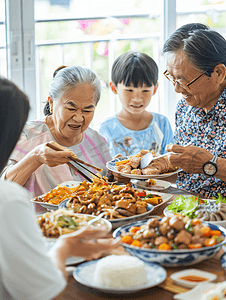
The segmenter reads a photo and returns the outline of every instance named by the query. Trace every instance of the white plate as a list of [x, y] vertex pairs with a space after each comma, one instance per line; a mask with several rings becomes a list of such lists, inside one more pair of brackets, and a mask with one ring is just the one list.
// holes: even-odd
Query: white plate
[[200, 300], [200, 298], [204, 292], [205, 292], [211, 288], [213, 288], [216, 284], [209, 282], [203, 282], [198, 284], [194, 287], [194, 288], [187, 292], [183, 293], [181, 293], [174, 295], [174, 299], [183, 300]]
[[[34, 197], [33, 199], [29, 200], [34, 203], [39, 204], [43, 207], [50, 211], [53, 210], [57, 210], [59, 207], [59, 205], [52, 204], [46, 203], [44, 203], [40, 201], [34, 201]], [[70, 188], [75, 187], [81, 183], [78, 181], [66, 181], [58, 185], [61, 186], [65, 186]], [[44, 195], [40, 195], [40, 197], [43, 197], [47, 194], [42, 194]]]
[[147, 282], [144, 284], [139, 286], [126, 288], [119, 288], [113, 287], [99, 286], [95, 284], [93, 279], [94, 277], [95, 268], [98, 261], [99, 260], [96, 260], [92, 261], [86, 262], [78, 266], [74, 272], [73, 273], [73, 277], [80, 283], [86, 286], [110, 293], [130, 293], [135, 292], [156, 286], [163, 282], [166, 278], [167, 274], [164, 268], [157, 264], [153, 263], [143, 262], [145, 263], [145, 267], [147, 274]]
[[164, 191], [168, 189], [171, 185], [171, 183], [169, 182], [155, 179], [155, 185], [148, 185], [148, 183], [147, 181], [143, 181], [134, 179], [131, 179], [132, 184], [136, 187], [139, 188], [149, 190]]
[[[80, 263], [85, 261], [86, 260], [82, 257], [70, 257], [66, 259], [66, 265], [68, 265]], [[46, 241], [46, 238], [45, 241], [45, 246], [47, 251], [49, 251], [52, 246], [54, 245], [55, 241]]]
[[180, 171], [178, 168], [178, 170], [174, 172], [170, 172], [156, 175], [142, 175], [130, 174], [122, 173], [116, 170], [115, 162], [121, 161], [129, 158], [129, 156], [125, 156], [123, 157], [116, 158], [106, 163], [106, 167], [111, 171], [119, 174], [125, 177], [127, 177], [133, 179], [144, 179], [157, 178], [155, 179], [161, 178], [165, 178], [178, 173]]
[[170, 277], [174, 282], [178, 284], [186, 287], [191, 288], [195, 286], [201, 282], [195, 282], [189, 281], [182, 279], [180, 279], [181, 277], [190, 275], [202, 277], [208, 279], [204, 282], [216, 280], [217, 276], [215, 274], [196, 269], [188, 269], [178, 272], [176, 272], [170, 275]]

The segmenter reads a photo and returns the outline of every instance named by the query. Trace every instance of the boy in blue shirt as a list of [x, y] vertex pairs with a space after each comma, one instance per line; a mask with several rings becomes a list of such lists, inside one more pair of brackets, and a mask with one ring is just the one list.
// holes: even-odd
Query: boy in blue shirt
[[145, 53], [135, 52], [128, 52], [118, 57], [113, 64], [112, 69], [112, 80], [110, 84], [111, 89], [114, 94], [118, 94], [120, 100], [122, 104], [122, 109], [101, 123], [99, 132], [107, 140], [111, 155], [113, 157], [120, 153], [124, 156], [134, 155], [143, 149], [153, 151], [158, 155], [166, 153], [165, 146], [173, 142], [173, 132], [169, 121], [166, 116], [160, 114], [147, 111], [146, 109], [150, 102], [152, 97], [156, 93], [158, 86], [158, 67], [154, 60]]

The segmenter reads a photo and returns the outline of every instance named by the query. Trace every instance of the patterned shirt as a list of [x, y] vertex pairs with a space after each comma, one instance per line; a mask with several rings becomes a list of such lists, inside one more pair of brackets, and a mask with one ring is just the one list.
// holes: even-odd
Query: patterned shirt
[[[175, 135], [174, 136], [176, 144], [185, 145], [190, 141], [195, 146], [207, 149], [210, 153], [219, 157], [226, 158], [226, 87], [215, 104], [206, 114], [202, 108], [189, 106], [184, 99], [180, 100], [177, 105], [175, 121], [176, 125]], [[218, 197], [217, 193], [221, 193], [226, 198], [226, 182], [223, 181], [215, 177], [207, 177], [203, 174], [190, 174], [182, 171], [178, 173], [177, 182], [177, 187], [193, 191], [201, 194], [208, 198], [213, 197]]]

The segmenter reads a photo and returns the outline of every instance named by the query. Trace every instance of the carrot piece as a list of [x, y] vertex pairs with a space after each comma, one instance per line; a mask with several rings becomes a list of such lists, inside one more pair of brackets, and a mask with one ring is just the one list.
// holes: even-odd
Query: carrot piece
[[136, 233], [139, 229], [140, 231], [140, 227], [136, 226], [132, 226], [129, 230], [129, 232]]
[[211, 236], [220, 236], [221, 234], [220, 230], [211, 230]]
[[190, 244], [188, 245], [188, 249], [197, 249], [202, 247], [201, 243], [196, 243], [198, 244]]
[[201, 228], [203, 236], [204, 237], [210, 237], [211, 233], [211, 231], [210, 227], [206, 226], [208, 227], [203, 227]]
[[212, 246], [216, 244], [216, 242], [215, 238], [211, 237], [213, 238], [206, 239], [204, 243], [204, 246], [209, 247], [207, 246]]
[[194, 227], [196, 225], [200, 225], [201, 223], [200, 219], [193, 219], [192, 221], [191, 219], [191, 223]]
[[121, 161], [115, 162], [115, 165], [118, 166], [122, 164], [125, 164], [130, 162], [130, 159], [126, 159]]
[[121, 239], [123, 243], [131, 244], [133, 242], [133, 238], [130, 236], [129, 236], [125, 235], [127, 236], [122, 237], [122, 239]]
[[159, 245], [158, 249], [161, 250], [171, 250], [172, 249], [170, 245], [166, 243], [163, 243]]
[[136, 240], [134, 240], [131, 244], [132, 246], [141, 247], [141, 245], [140, 241]]

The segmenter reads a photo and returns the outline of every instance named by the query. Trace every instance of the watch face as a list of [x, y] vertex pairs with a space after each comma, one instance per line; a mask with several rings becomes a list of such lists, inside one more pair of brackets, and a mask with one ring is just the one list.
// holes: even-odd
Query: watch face
[[217, 170], [216, 166], [214, 166], [216, 165], [210, 162], [209, 162], [205, 164], [204, 163], [203, 170], [205, 174], [210, 176], [216, 174]]

